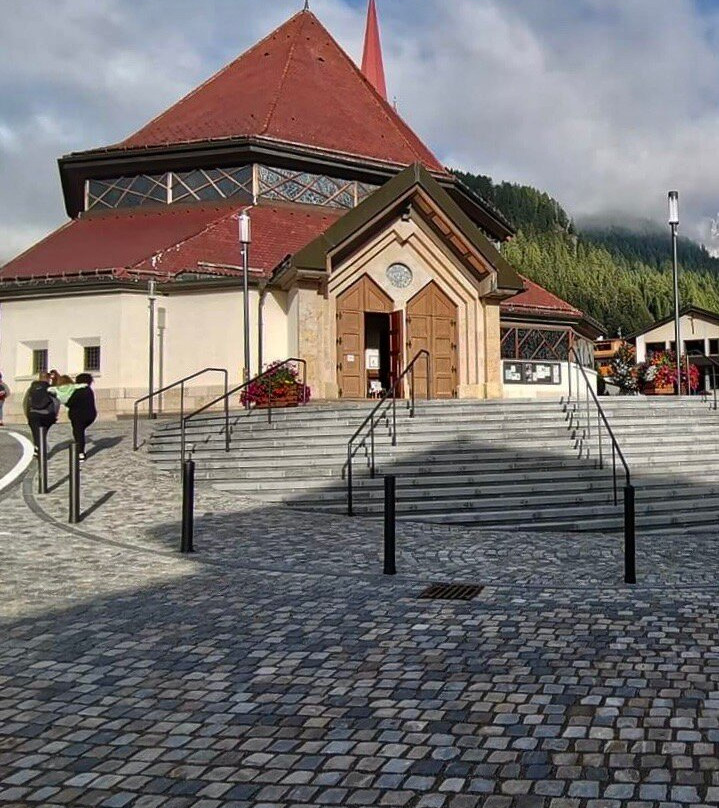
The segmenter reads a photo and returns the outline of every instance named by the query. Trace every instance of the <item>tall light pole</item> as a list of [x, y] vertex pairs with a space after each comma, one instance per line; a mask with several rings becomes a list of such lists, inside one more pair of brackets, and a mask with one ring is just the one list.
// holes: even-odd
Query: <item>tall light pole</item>
[[679, 195], [677, 191], [669, 191], [668, 198], [669, 213], [668, 220], [671, 228], [672, 236], [673, 266], [674, 298], [675, 340], [676, 365], [677, 373], [677, 396], [681, 396], [681, 358], [682, 354], [680, 320], [680, 307], [678, 277], [677, 232], [679, 221], [679, 210], [678, 199]]
[[249, 251], [251, 240], [251, 223], [249, 215], [245, 209], [239, 217], [239, 239], [242, 246], [243, 268], [243, 298], [244, 314], [243, 318], [244, 332], [244, 358], [243, 381], [246, 382], [250, 379], [250, 338], [249, 315], [249, 284], [248, 280], [249, 270]]
[[156, 287], [156, 280], [150, 279], [148, 283], [149, 319], [149, 368], [148, 393], [150, 397], [148, 403], [148, 418], [153, 420], [154, 416], [154, 402], [153, 398], [154, 390], [154, 367], [155, 321]]

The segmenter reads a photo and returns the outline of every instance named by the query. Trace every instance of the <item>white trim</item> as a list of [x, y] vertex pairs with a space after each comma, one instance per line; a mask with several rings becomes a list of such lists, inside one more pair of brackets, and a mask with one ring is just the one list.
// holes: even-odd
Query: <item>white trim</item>
[[19, 442], [22, 448], [23, 453], [21, 458], [12, 470], [0, 478], [0, 492], [12, 485], [26, 470], [30, 465], [34, 456], [34, 449], [32, 444], [27, 438], [20, 434], [12, 431], [8, 431], [4, 433], [9, 435]]

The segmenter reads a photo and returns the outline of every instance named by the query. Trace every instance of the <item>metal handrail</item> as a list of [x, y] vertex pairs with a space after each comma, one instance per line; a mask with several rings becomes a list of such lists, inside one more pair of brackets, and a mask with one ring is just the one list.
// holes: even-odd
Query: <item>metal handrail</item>
[[[241, 392], [253, 384], [277, 372], [280, 368], [294, 364], [302, 364], [302, 404], [307, 404], [307, 364], [304, 359], [290, 358], [271, 367], [249, 380], [230, 390], [226, 390], [224, 394], [185, 417], [181, 418], [181, 462], [185, 462], [186, 432], [187, 422], [221, 402], [225, 402], [226, 421], [225, 430], [225, 451], [229, 453], [231, 439], [229, 423], [228, 406], [229, 397]], [[272, 424], [272, 383], [268, 388], [268, 423]], [[247, 404], [245, 408], [249, 409], [251, 405]]]
[[[576, 361], [576, 367], [580, 370], [584, 379], [587, 396], [587, 435], [591, 440], [591, 423], [589, 411], [589, 401], [591, 396], [597, 411], [597, 424], [599, 463], [600, 469], [604, 469], [601, 428], [603, 422], [611, 441], [612, 448], [614, 504], [618, 504], [616, 465], [616, 456], [618, 455], [624, 468], [627, 486], [631, 486], [631, 472], [598, 398], [591, 384], [585, 369], [575, 349], [571, 346], [569, 354], [570, 361], [573, 354]], [[571, 360], [569, 366], [569, 399], [572, 399], [572, 386], [571, 382], [572, 366]], [[577, 400], [579, 403], [579, 390], [577, 390]]]
[[[712, 380], [713, 406], [710, 404], [710, 408], [717, 412], [718, 406], [717, 374], [716, 370], [719, 366], [719, 361], [708, 355], [697, 352], [693, 352], [687, 355], [687, 361], [692, 358], [700, 358], [709, 362], [712, 370]], [[702, 396], [705, 402], [708, 396], [707, 390], [703, 390]]]
[[[616, 458], [618, 454], [624, 469], [626, 480], [624, 491], [624, 579], [627, 584], [636, 584], [636, 545], [635, 490], [631, 483], [631, 473], [628, 465], [587, 374], [576, 351], [572, 345], [568, 354], [569, 392], [568, 402], [572, 401], [572, 367], [571, 358], [573, 354], [577, 365], [583, 376], [587, 393], [587, 434], [591, 439], [590, 394], [597, 411], [597, 428], [599, 451], [600, 468], [603, 468], [602, 442], [601, 428], [603, 423], [611, 440], [612, 446], [612, 458], [614, 505], [618, 505]], [[579, 403], [579, 390], [577, 390], [577, 400]]]
[[[225, 395], [227, 395], [229, 380], [229, 374], [226, 368], [205, 368], [201, 370], [189, 375], [147, 395], [135, 401], [134, 405], [133, 426], [133, 450], [136, 451], [141, 447], [138, 441], [138, 411], [139, 405], [167, 392], [175, 387], [180, 386], [180, 416], [184, 418], [184, 403], [185, 383], [199, 377], [204, 374], [212, 372], [224, 374], [224, 385]], [[230, 423], [227, 408], [225, 410], [226, 423]]]
[[396, 402], [398, 389], [409, 373], [410, 375], [410, 397], [407, 402], [410, 418], [414, 418], [415, 410], [415, 366], [420, 359], [424, 358], [426, 362], [427, 380], [427, 399], [431, 399], [431, 360], [430, 353], [424, 349], [420, 349], [404, 370], [394, 381], [391, 387], [382, 397], [348, 442], [347, 451], [346, 477], [347, 481], [347, 507], [349, 516], [353, 516], [353, 485], [352, 462], [354, 456], [361, 446], [366, 446], [366, 437], [353, 449], [353, 445], [369, 423], [370, 450], [369, 465], [371, 478], [375, 477], [375, 423], [380, 418], [378, 414], [383, 406], [389, 406], [388, 400], [391, 399], [393, 425], [392, 430], [392, 445], [397, 446]]

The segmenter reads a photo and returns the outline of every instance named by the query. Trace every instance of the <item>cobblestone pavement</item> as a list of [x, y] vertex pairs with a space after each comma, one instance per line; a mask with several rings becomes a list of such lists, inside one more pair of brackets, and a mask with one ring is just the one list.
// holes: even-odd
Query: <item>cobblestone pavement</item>
[[[680, 534], [640, 539], [640, 587], [621, 585], [621, 547], [616, 537], [473, 532], [400, 524], [399, 576], [378, 576], [380, 532], [374, 523], [266, 508], [250, 500], [230, 502], [212, 490], [200, 492], [195, 556], [178, 555], [179, 482], [156, 471], [142, 453], [132, 454], [124, 425], [95, 428], [95, 445], [83, 471], [83, 507], [90, 512], [78, 528], [67, 528], [64, 450], [52, 454], [49, 496], [34, 497], [32, 478], [6, 495], [0, 506], [0, 805], [208, 808], [236, 806], [407, 806], [411, 808], [670, 808], [719, 804], [719, 619], [715, 584], [719, 554], [711, 535]], [[426, 583], [460, 579], [485, 585], [476, 599], [467, 602], [429, 601], [418, 597]], [[58, 426], [50, 440], [61, 446], [68, 433]]]
[[7, 428], [0, 428], [0, 479], [13, 469], [22, 456], [22, 451], [18, 442], [7, 433]]

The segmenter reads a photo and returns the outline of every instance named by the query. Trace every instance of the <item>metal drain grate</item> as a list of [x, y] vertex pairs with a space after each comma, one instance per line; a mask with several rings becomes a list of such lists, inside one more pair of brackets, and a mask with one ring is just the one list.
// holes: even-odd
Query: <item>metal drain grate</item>
[[453, 583], [437, 583], [431, 585], [418, 596], [423, 599], [459, 600], [466, 601], [472, 600], [482, 592], [483, 587], [469, 584]]

